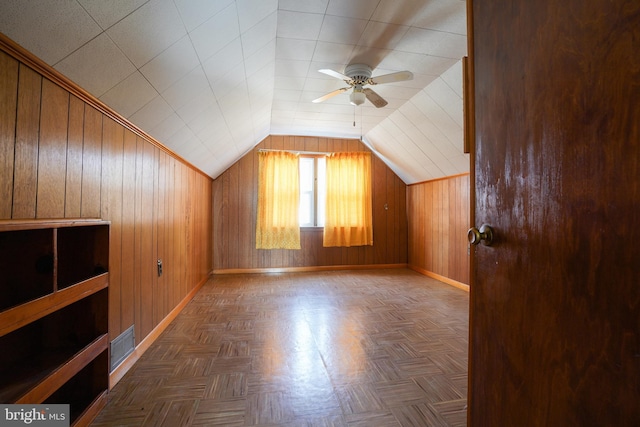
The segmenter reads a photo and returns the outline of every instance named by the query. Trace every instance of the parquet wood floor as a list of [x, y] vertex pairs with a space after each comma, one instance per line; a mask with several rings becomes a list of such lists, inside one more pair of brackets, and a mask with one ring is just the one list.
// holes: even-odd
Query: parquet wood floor
[[410, 426], [465, 426], [466, 422], [468, 320], [468, 293], [406, 269], [306, 273], [227, 275], [215, 276], [208, 282], [110, 393], [109, 402], [94, 422], [94, 426]]

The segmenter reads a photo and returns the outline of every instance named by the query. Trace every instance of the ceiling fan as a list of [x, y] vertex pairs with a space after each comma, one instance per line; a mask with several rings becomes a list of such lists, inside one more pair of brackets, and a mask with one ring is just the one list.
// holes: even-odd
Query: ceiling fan
[[334, 96], [353, 88], [353, 92], [350, 95], [350, 103], [357, 106], [363, 104], [366, 98], [376, 107], [380, 108], [387, 105], [387, 101], [369, 87], [365, 88], [364, 85], [374, 85], [409, 80], [413, 79], [413, 74], [409, 71], [403, 71], [372, 77], [372, 71], [371, 67], [365, 64], [351, 64], [346, 67], [344, 74], [335, 71], [330, 69], [321, 69], [317, 71], [344, 81], [350, 86], [338, 89], [312, 101], [316, 103], [322, 102]]

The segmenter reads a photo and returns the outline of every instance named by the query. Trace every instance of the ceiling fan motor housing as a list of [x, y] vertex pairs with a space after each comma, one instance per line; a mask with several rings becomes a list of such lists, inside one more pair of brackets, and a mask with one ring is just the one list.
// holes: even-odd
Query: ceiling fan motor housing
[[361, 85], [366, 83], [371, 77], [372, 73], [372, 68], [365, 64], [351, 64], [346, 67], [344, 74], [352, 79], [355, 84]]

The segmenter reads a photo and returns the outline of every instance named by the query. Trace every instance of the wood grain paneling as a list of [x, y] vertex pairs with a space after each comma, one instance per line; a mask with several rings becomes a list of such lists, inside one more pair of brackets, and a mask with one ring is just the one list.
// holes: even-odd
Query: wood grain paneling
[[85, 114], [83, 148], [82, 201], [81, 216], [87, 218], [100, 217], [101, 201], [100, 196], [101, 186], [101, 154], [103, 139], [103, 116], [100, 112], [93, 108], [86, 108]]
[[[134, 303], [135, 299], [134, 293], [135, 273], [135, 214], [136, 198], [135, 191], [136, 153], [136, 135], [126, 130], [123, 133], [123, 150], [122, 213], [122, 232], [121, 287], [120, 312], [121, 332], [134, 325], [135, 319]], [[108, 133], [118, 130], [116, 123], [109, 119], [105, 119], [104, 124], [105, 139]]]
[[[166, 211], [167, 207], [167, 180], [168, 162], [166, 153], [160, 152], [158, 159], [158, 168], [156, 212], [157, 236], [157, 245], [158, 259], [164, 263], [163, 253], [164, 255], [167, 248], [166, 244], [167, 226], [167, 215]], [[157, 285], [156, 300], [153, 309], [153, 314], [154, 324], [158, 324], [168, 313], [166, 274], [162, 274], [157, 276]]]
[[69, 103], [69, 93], [47, 79], [42, 80], [42, 91], [40, 125], [40, 141], [38, 149], [38, 168], [36, 210], [36, 218], [62, 218], [66, 215], [64, 211], [65, 203], [65, 189], [68, 117]]
[[213, 184], [214, 250], [214, 270], [256, 269], [329, 266], [391, 264], [407, 264], [407, 254], [406, 185], [380, 160], [374, 157], [372, 165], [374, 246], [344, 248], [323, 248], [321, 229], [305, 228], [301, 230], [301, 250], [255, 250], [255, 230], [257, 195], [257, 154], [260, 149], [276, 149], [317, 152], [367, 151], [367, 147], [357, 140], [294, 136], [272, 135], [267, 138], [215, 180]]
[[67, 151], [67, 162], [65, 188], [66, 188], [65, 203], [65, 215], [68, 217], [81, 217], [82, 176], [83, 138], [84, 114], [84, 102], [75, 96], [71, 96], [69, 102], [69, 117], [68, 128]]
[[140, 215], [135, 215], [140, 222], [137, 222], [136, 233], [140, 233], [139, 241], [140, 247], [139, 253], [141, 261], [135, 264], [139, 269], [139, 296], [140, 304], [139, 319], [136, 323], [140, 325], [140, 337], [146, 337], [154, 327], [153, 320], [154, 291], [156, 282], [156, 260], [155, 256], [157, 249], [154, 245], [154, 229], [156, 225], [154, 221], [154, 181], [156, 177], [154, 176], [155, 148], [138, 138], [140, 151], [138, 153], [142, 158], [141, 182], [140, 205]]
[[36, 215], [36, 203], [39, 135], [40, 127], [40, 112], [42, 81], [42, 77], [34, 71], [20, 64], [18, 77], [19, 81], [17, 101], [17, 114], [15, 126], [15, 163], [13, 169], [14, 180], [12, 214], [10, 218], [33, 219]]
[[[122, 278], [122, 254], [123, 184], [123, 129], [119, 127], [111, 120], [105, 120], [104, 141], [102, 156], [102, 162], [101, 203], [102, 207], [101, 218], [111, 221], [109, 266], [121, 266], [117, 269], [110, 269], [109, 297], [110, 312], [119, 314], [109, 316], [109, 330], [118, 334], [123, 330], [121, 322]], [[87, 106], [88, 115], [92, 115], [88, 110], [94, 110]], [[103, 134], [101, 132], [99, 141], [101, 142]]]
[[166, 241], [165, 252], [159, 255], [163, 260], [163, 265], [164, 269], [163, 276], [166, 284], [167, 302], [168, 306], [173, 307], [175, 306], [177, 298], [174, 296], [177, 292], [175, 284], [176, 271], [177, 269], [174, 264], [177, 259], [174, 228], [176, 227], [175, 206], [175, 189], [177, 184], [175, 178], [176, 160], [170, 157], [167, 160], [167, 185], [166, 198], [167, 202], [166, 211], [167, 218], [165, 228]]
[[4, 53], [0, 52], [0, 219], [7, 219], [11, 217], [12, 207], [11, 203], [13, 196], [13, 169], [15, 153], [16, 105], [17, 105], [18, 69], [18, 62]]
[[410, 185], [407, 189], [407, 193], [409, 266], [418, 271], [454, 281], [465, 285], [469, 285], [469, 268], [467, 230], [469, 229], [469, 175], [461, 175], [453, 177]]
[[[111, 222], [109, 263], [110, 277], [109, 308], [109, 332], [111, 340], [134, 324], [137, 344], [147, 336], [206, 279], [212, 268], [211, 178], [196, 170], [79, 88], [75, 89], [53, 70], [18, 49], [8, 45], [4, 37], [0, 39], [0, 86], [0, 219], [100, 217]], [[157, 258], [162, 258], [166, 268], [162, 281], [157, 280], [156, 265]]]

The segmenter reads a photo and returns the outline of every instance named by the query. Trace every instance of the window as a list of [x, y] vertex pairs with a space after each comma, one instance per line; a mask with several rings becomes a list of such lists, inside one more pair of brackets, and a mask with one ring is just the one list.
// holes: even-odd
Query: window
[[298, 223], [299, 191], [299, 159], [297, 154], [281, 151], [275, 152], [259, 152], [259, 166], [256, 234], [256, 249], [300, 249], [300, 231]]
[[326, 166], [325, 158], [318, 156], [301, 156], [299, 160], [300, 172], [300, 192], [299, 223], [300, 227], [324, 227], [325, 202], [326, 194], [325, 186], [326, 180], [325, 176]]
[[256, 237], [256, 248], [261, 249], [300, 249], [300, 227], [323, 227], [323, 247], [338, 246], [343, 247], [369, 245], [373, 244], [371, 180], [371, 152], [335, 153], [324, 156], [301, 155], [283, 151], [261, 152], [259, 154], [259, 168]]
[[333, 153], [326, 159], [326, 218], [323, 231], [323, 247], [338, 246], [345, 247], [352, 246], [373, 245], [371, 178], [371, 152], [354, 152], [352, 153]]

